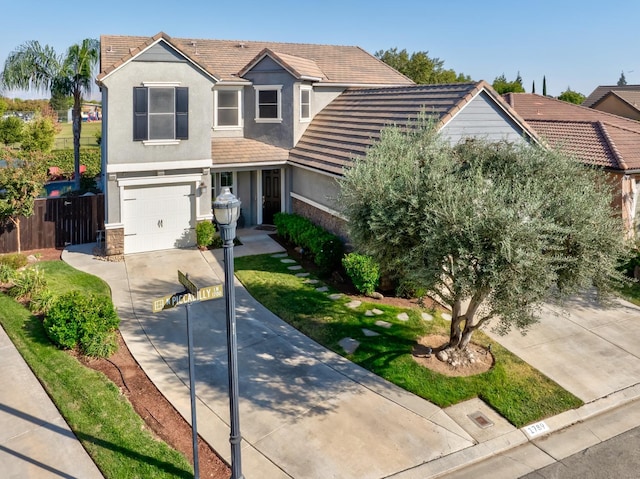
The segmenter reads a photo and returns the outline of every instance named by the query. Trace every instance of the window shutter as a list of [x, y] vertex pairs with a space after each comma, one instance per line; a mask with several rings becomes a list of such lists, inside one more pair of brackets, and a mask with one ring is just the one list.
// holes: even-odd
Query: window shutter
[[176, 87], [175, 92], [175, 103], [176, 101], [175, 110], [176, 115], [175, 118], [176, 123], [175, 125], [176, 139], [188, 139], [188, 87]]
[[133, 141], [142, 141], [148, 139], [148, 120], [147, 116], [148, 110], [148, 88], [144, 87], [134, 87], [133, 94], [133, 110], [134, 114], [133, 123]]

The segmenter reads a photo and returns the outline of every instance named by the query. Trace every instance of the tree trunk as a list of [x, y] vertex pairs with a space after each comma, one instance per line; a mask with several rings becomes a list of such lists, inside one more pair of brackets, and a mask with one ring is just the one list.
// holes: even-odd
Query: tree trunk
[[17, 253], [21, 253], [21, 237], [20, 222], [20, 218], [16, 218], [18, 219], [12, 220], [14, 223], [16, 227], [17, 239], [18, 249]]
[[74, 102], [72, 114], [73, 141], [74, 155], [74, 190], [80, 190], [80, 145], [81, 123], [81, 114], [82, 98], [79, 91], [74, 91]]

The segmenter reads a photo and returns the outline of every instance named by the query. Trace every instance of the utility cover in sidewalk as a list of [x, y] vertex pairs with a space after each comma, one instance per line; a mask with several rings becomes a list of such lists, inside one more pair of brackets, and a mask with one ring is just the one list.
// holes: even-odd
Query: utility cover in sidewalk
[[493, 426], [494, 424], [488, 417], [481, 412], [478, 411], [468, 415], [469, 418], [479, 427], [483, 429]]

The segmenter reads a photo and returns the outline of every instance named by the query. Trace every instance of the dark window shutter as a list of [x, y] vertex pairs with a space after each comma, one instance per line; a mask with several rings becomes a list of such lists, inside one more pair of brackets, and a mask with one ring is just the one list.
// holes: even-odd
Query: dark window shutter
[[175, 91], [175, 97], [176, 105], [175, 110], [176, 126], [175, 124], [176, 139], [188, 139], [188, 87], [177, 87]]
[[142, 141], [148, 139], [148, 120], [147, 116], [148, 110], [148, 87], [134, 87], [133, 94], [133, 110], [134, 114], [133, 123], [133, 141]]

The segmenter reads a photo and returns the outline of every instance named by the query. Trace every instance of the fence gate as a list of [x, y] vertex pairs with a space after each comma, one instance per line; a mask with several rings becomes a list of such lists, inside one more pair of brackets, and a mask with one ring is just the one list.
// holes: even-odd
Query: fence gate
[[[104, 194], [90, 196], [50, 198], [37, 199], [34, 208], [34, 214], [27, 218], [21, 218], [21, 249], [26, 251], [35, 249], [54, 248], [61, 249], [69, 245], [95, 242], [97, 233], [104, 226]], [[14, 252], [18, 250], [17, 230], [10, 222], [0, 226], [0, 253]]]

